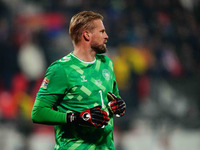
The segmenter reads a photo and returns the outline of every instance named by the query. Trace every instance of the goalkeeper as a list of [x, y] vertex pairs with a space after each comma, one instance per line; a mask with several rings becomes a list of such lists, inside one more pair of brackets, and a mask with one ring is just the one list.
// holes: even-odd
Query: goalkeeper
[[69, 33], [73, 42], [74, 50], [66, 56], [52, 63], [46, 71], [44, 79], [36, 97], [31, 116], [34, 123], [46, 124], [55, 126], [55, 140], [56, 142], [54, 150], [80, 150], [84, 149], [97, 150], [111, 150], [115, 149], [113, 139], [113, 116], [115, 115], [118, 117], [125, 115], [126, 104], [120, 97], [115, 78], [113, 64], [110, 58], [104, 55], [99, 55], [107, 52], [106, 43], [108, 38], [102, 21], [103, 17], [99, 14], [91, 11], [83, 11], [73, 16], [70, 23], [69, 29]]

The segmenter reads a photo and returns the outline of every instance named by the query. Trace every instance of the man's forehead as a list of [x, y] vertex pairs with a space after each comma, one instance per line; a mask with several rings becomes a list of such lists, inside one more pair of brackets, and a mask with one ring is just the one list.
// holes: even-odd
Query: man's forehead
[[95, 26], [95, 28], [100, 28], [104, 29], [105, 28], [102, 20], [98, 19], [94, 20], [93, 22]]

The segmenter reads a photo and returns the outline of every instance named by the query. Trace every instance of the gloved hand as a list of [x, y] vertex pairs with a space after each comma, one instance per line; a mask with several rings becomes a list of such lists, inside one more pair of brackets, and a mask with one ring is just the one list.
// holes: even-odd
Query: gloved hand
[[125, 101], [119, 97], [117, 97], [113, 94], [109, 92], [107, 94], [108, 100], [111, 101], [107, 104], [110, 106], [111, 110], [113, 113], [114, 115], [115, 113], [116, 117], [120, 117], [124, 115], [125, 114], [126, 106]]
[[108, 117], [108, 113], [105, 111], [101, 110], [101, 106], [97, 106], [90, 109], [87, 109], [84, 111], [80, 113], [68, 113], [67, 116], [67, 123], [76, 123], [80, 125], [90, 126], [95, 127], [100, 127], [102, 128], [109, 123], [107, 122], [111, 119]]

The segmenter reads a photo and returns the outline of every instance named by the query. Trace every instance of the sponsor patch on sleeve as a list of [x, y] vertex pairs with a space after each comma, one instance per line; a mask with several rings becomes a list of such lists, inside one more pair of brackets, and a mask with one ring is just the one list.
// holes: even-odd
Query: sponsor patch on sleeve
[[41, 85], [41, 87], [44, 87], [42, 88], [47, 89], [47, 86], [49, 82], [49, 81], [50, 80], [45, 77]]

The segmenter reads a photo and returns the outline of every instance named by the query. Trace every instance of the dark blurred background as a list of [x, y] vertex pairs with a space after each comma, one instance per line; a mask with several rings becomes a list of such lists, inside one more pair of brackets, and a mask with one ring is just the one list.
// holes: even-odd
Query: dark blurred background
[[107, 46], [109, 50], [107, 54], [113, 60], [114, 64], [116, 77], [121, 96], [127, 102], [127, 111], [126, 116], [115, 120], [114, 133], [116, 150], [199, 150], [200, 146], [200, 45], [200, 0], [194, 0], [94, 0], [1, 0], [0, 3], [0, 150], [48, 150], [53, 149], [54, 143], [54, 136], [53, 127], [44, 125], [34, 125], [31, 120], [30, 116], [35, 97], [43, 79], [45, 71], [52, 62], [66, 55], [73, 50], [70, 38], [68, 32], [70, 18], [75, 14], [83, 10], [90, 10], [101, 13], [104, 17], [104, 23], [109, 38]]

